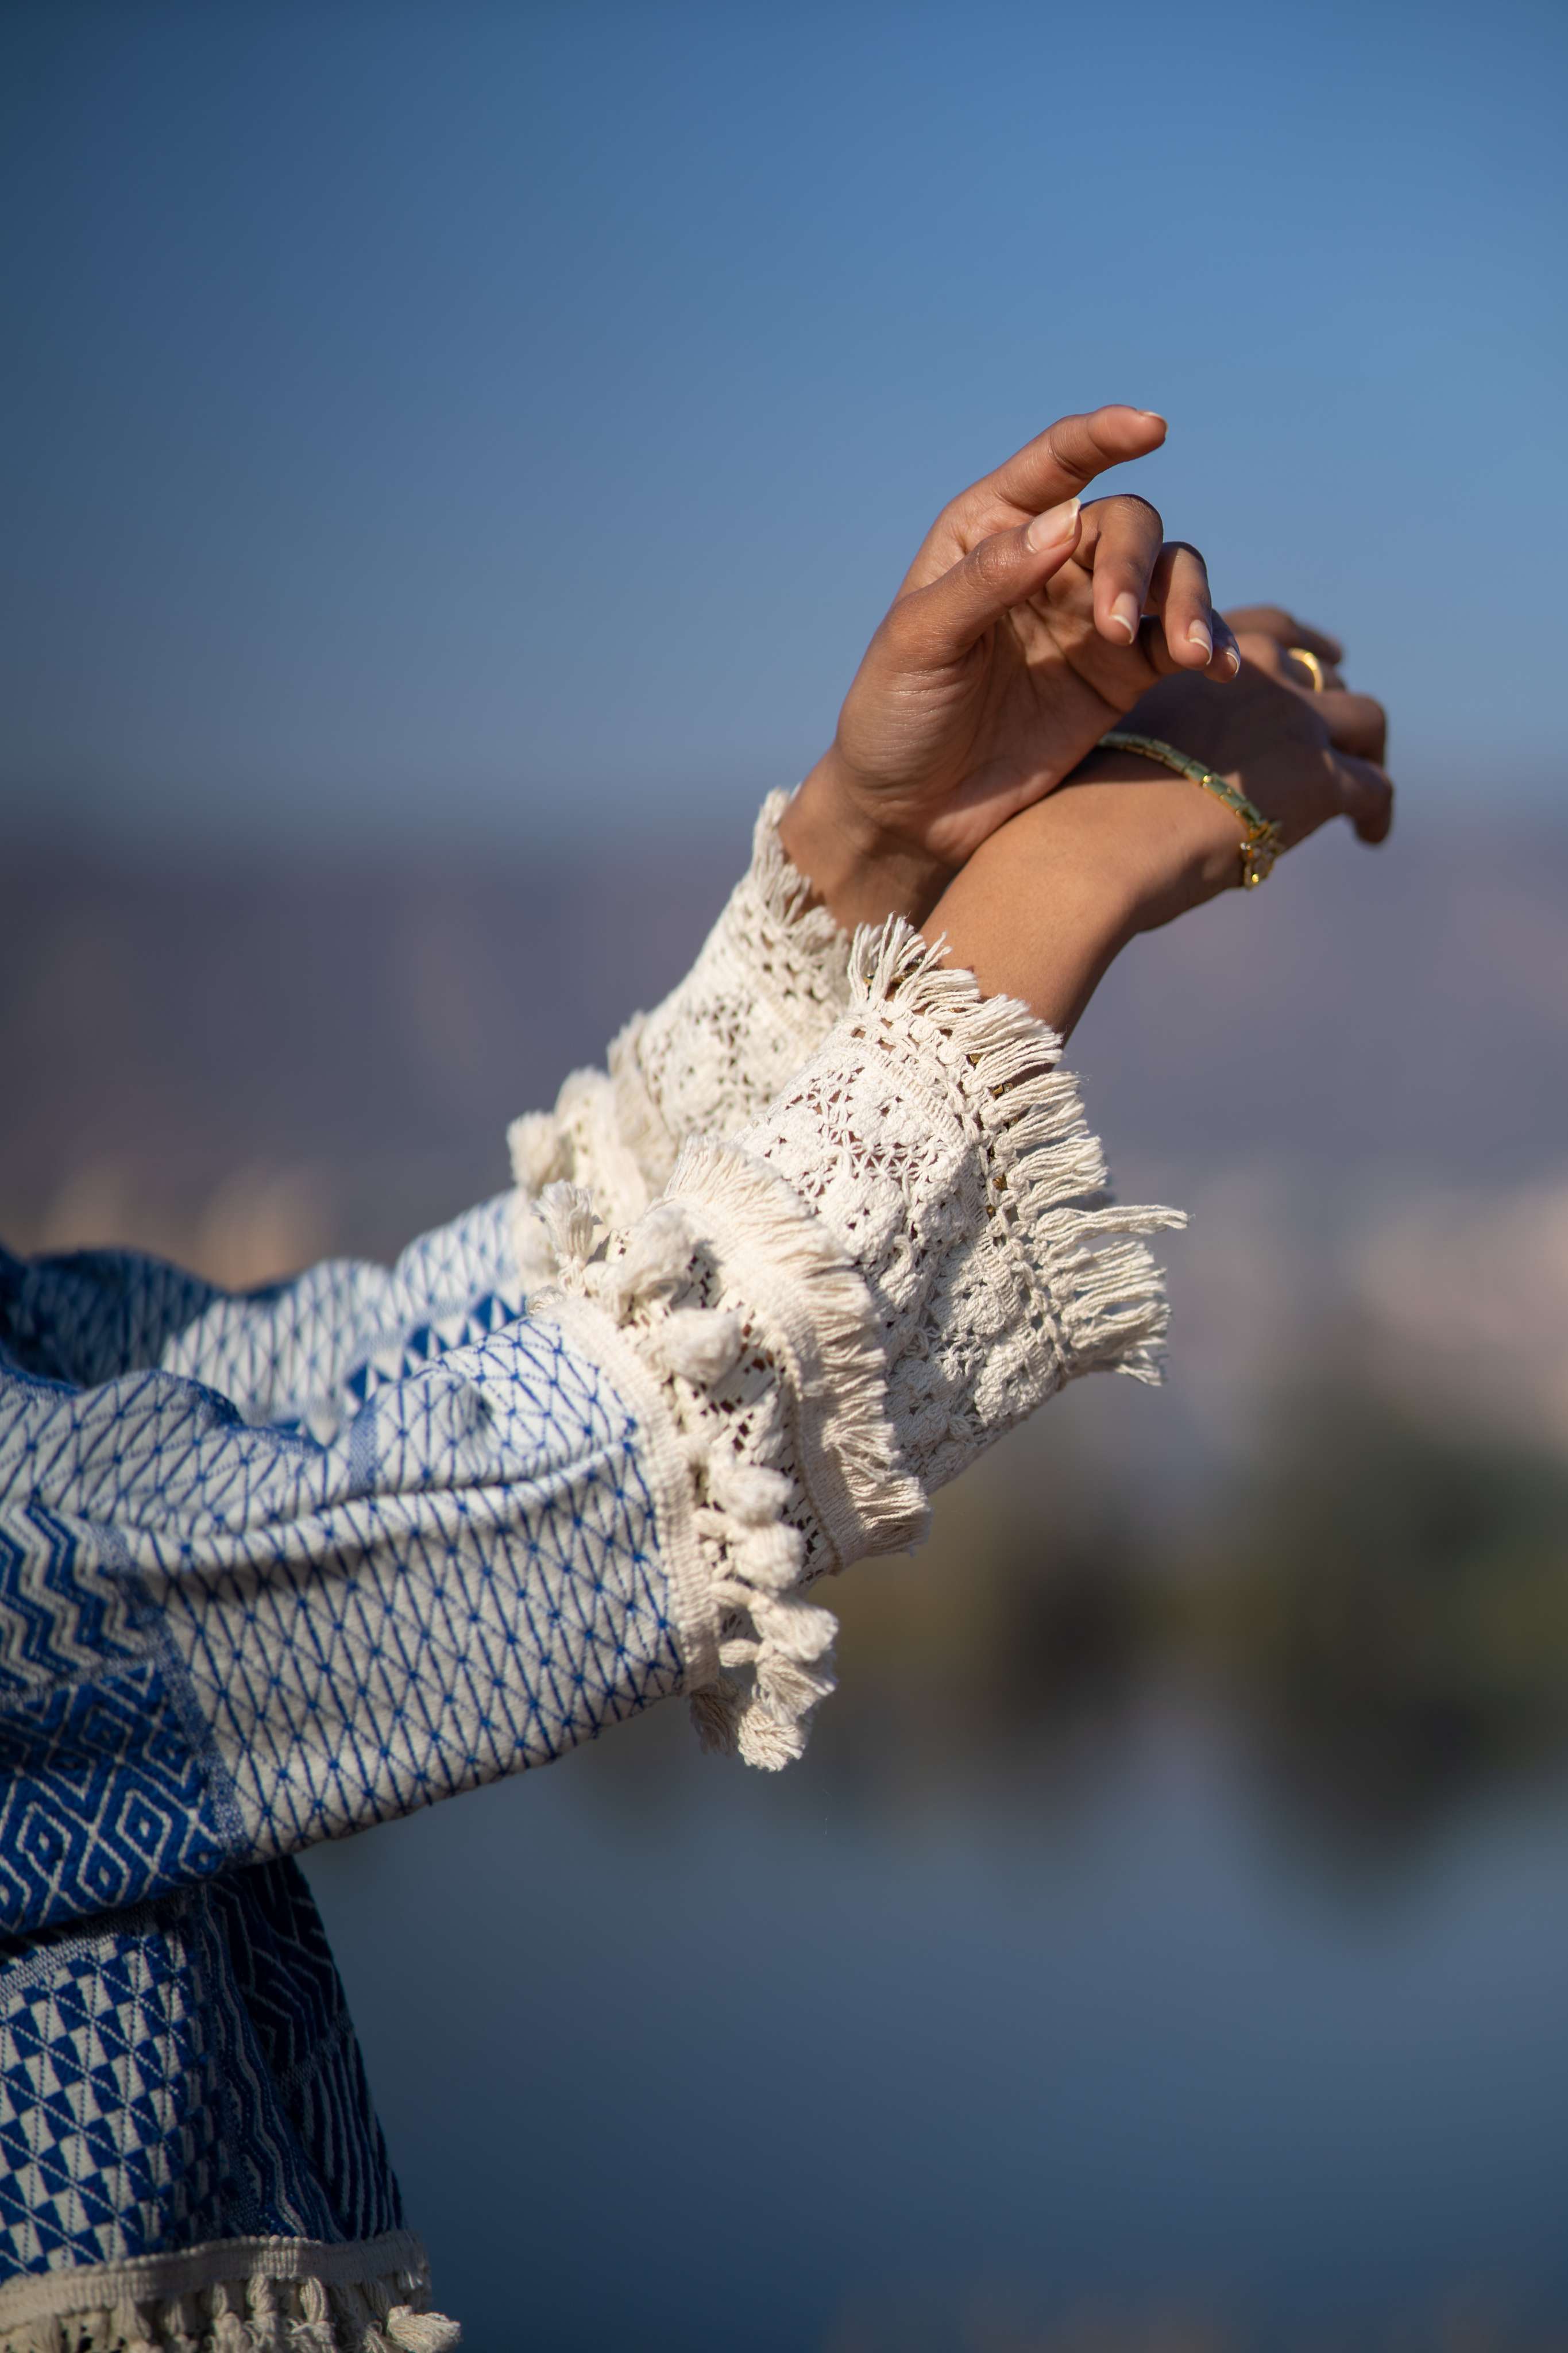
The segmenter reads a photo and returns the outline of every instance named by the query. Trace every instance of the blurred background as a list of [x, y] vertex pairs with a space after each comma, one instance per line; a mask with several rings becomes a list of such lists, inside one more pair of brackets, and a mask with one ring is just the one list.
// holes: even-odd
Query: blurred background
[[157, 5], [0, 6], [5, 527], [0, 544], [0, 1229], [14, 1248], [134, 1242], [245, 1286], [333, 1250], [380, 1255], [505, 1182], [502, 1130], [679, 975], [740, 865], [759, 794], [803, 773], [926, 521], [947, 496], [1062, 410], [1123, 397], [1170, 416], [1169, 446], [1136, 477], [1233, 601], [1273, 598], [1346, 638], [1351, 678], [1390, 703], [1401, 823], [1379, 858], [1337, 839], [1123, 960], [1073, 1047], [1123, 1196], [1178, 1203], [1170, 1385], [1084, 1384], [944, 1499], [929, 1547], [844, 1581], [841, 1681], [804, 1765], [776, 1780], [697, 1757], [680, 1710], [658, 1711], [552, 1768], [313, 1858], [411, 2211], [475, 2349], [982, 2353], [1096, 2347], [1562, 2345], [1568, 2329], [1568, 848], [1560, 702], [1566, 17], [1559, 5], [899, 6]]

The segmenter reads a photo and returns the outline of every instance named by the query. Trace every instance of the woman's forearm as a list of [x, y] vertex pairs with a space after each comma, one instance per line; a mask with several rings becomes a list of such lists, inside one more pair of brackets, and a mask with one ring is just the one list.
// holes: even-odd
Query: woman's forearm
[[1165, 922], [1221, 887], [1237, 872], [1237, 824], [1230, 812], [1183, 778], [1136, 754], [1113, 751], [1094, 754], [1064, 786], [994, 835], [951, 882], [922, 928], [927, 939], [944, 942], [950, 963], [973, 972], [984, 994], [1010, 997], [1025, 1004], [1064, 1039], [1071, 1033], [1112, 961], [1134, 935]]

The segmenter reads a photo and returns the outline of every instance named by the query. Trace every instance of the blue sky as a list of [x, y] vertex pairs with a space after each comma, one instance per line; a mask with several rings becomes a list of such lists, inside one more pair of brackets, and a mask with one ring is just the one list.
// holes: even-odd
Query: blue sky
[[1386, 695], [1407, 794], [1559, 798], [1563, 394], [1567, 15], [1560, 6], [1026, 7], [363, 5], [48, 4], [0, 11], [0, 167], [6, 352], [0, 784], [9, 818], [141, 836], [449, 830], [530, 839], [595, 824], [706, 819], [799, 774], [826, 739], [857, 657], [935, 506], [1059, 411], [1117, 397], [1165, 411], [1171, 443], [1133, 478], [1209, 555], [1222, 596], [1277, 596], [1349, 638], [1354, 679]]

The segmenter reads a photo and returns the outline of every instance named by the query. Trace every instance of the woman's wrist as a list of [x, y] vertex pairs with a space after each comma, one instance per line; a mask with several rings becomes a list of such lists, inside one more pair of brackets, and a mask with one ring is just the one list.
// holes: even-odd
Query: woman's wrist
[[984, 992], [1019, 998], [1065, 1038], [1075, 1026], [1111, 962], [1130, 940], [1214, 894], [1238, 875], [1237, 819], [1185, 779], [1138, 755], [1113, 752], [1093, 754], [1059, 790], [1001, 828], [952, 882], [923, 927], [927, 938], [945, 937], [950, 961], [973, 970]]
[[787, 805], [778, 825], [778, 839], [792, 864], [811, 884], [814, 894], [846, 932], [898, 913], [917, 923], [930, 910], [950, 879], [950, 871], [910, 843], [875, 825], [865, 814], [863, 799], [853, 790], [834, 746], [818, 761]]
[[1233, 811], [1190, 779], [1149, 758], [1120, 749], [1096, 749], [1062, 788], [1062, 793], [1092, 793], [1101, 855], [1118, 861], [1134, 902], [1133, 932], [1156, 929], [1240, 881], [1243, 828]]
[[1018, 998], [1064, 1039], [1077, 1023], [1105, 971], [1138, 929], [1142, 894], [1124, 860], [1108, 854], [1106, 815], [1092, 794], [1063, 789], [1001, 828], [971, 860], [943, 894], [922, 928], [929, 940], [944, 939], [950, 962], [973, 972], [984, 994]]

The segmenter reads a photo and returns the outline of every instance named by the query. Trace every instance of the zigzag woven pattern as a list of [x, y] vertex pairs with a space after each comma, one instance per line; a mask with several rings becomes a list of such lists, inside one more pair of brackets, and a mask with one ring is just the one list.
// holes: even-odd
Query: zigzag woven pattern
[[[292, 1850], [551, 1757], [677, 1685], [680, 1672], [634, 1422], [597, 1369], [547, 1324], [519, 1318], [469, 1345], [447, 1349], [426, 1285], [390, 1276], [381, 1327], [416, 1297], [426, 1319], [403, 1338], [424, 1369], [394, 1380], [358, 1360], [347, 1374], [369, 1398], [327, 1445], [296, 1430], [247, 1426], [227, 1398], [191, 1379], [143, 1371], [82, 1391], [16, 1372], [0, 1375], [0, 1492], [7, 1496], [0, 1629], [16, 1683], [7, 1715], [26, 1871], [0, 1884], [16, 1926], [142, 1899], [236, 1860]], [[305, 1380], [344, 1366], [331, 1335], [306, 1349], [294, 1318], [293, 1368]], [[488, 1211], [463, 1222], [480, 1237], [471, 1271], [489, 1282], [499, 1220]], [[451, 1313], [463, 1331], [491, 1321], [497, 1294], [486, 1288]], [[430, 1238], [424, 1259], [450, 1288], [463, 1254]], [[229, 1302], [221, 1338], [232, 1356], [244, 1303]], [[256, 1313], [276, 1333], [279, 1300], [269, 1293]]]
[[190, 1738], [188, 1713], [172, 1692], [149, 1628], [134, 1621], [134, 1587], [110, 1573], [68, 1523], [37, 1502], [0, 1504], [0, 1922], [45, 1924], [121, 1906], [154, 1887], [205, 1877], [239, 1852], [237, 1820], [228, 1821]]

